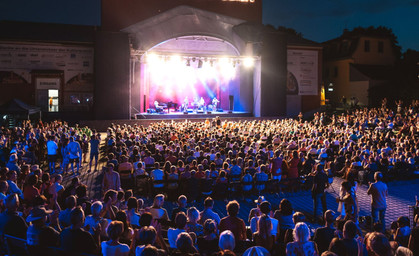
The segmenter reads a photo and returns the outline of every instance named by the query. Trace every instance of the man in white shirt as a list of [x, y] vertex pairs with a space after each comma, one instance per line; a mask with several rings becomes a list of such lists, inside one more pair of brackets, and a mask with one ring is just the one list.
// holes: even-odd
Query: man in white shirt
[[47, 157], [49, 165], [49, 170], [51, 174], [55, 172], [55, 165], [57, 158], [57, 154], [58, 146], [56, 142], [54, 140], [54, 136], [49, 136], [47, 144], [46, 143], [47, 149]]

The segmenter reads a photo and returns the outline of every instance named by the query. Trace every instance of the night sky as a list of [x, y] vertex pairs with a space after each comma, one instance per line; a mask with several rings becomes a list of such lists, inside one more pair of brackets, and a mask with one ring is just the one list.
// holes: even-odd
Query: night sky
[[[419, 0], [296, 0], [263, 0], [263, 20], [265, 24], [279, 25], [292, 28], [302, 33], [305, 38], [319, 42], [327, 41], [339, 36], [345, 28], [351, 29], [358, 26], [385, 26], [391, 28], [397, 37], [403, 52], [409, 48], [419, 50]], [[58, 0], [0, 0], [0, 20], [11, 20], [58, 23], [90, 25], [100, 25], [100, 0], [72, 0], [68, 1]], [[140, 0], [144, 2], [153, 0]]]

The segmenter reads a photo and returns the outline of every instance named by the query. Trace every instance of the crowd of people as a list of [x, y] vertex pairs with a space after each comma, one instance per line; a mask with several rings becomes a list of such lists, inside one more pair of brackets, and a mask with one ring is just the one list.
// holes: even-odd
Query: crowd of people
[[[54, 253], [85, 253], [109, 255], [351, 255], [418, 255], [419, 229], [411, 227], [408, 217], [402, 216], [386, 229], [385, 219], [387, 188], [385, 181], [396, 178], [412, 178], [419, 167], [418, 126], [419, 101], [415, 101], [409, 106], [394, 111], [385, 105], [378, 109], [358, 109], [338, 115], [316, 114], [311, 121], [289, 119], [242, 121], [223, 121], [217, 118], [203, 122], [160, 122], [144, 126], [113, 125], [108, 128], [103, 157], [104, 165], [101, 198], [88, 197], [89, 188], [80, 182], [78, 174], [82, 164], [87, 164], [90, 173], [94, 161], [96, 172], [99, 155], [100, 134], [87, 128], [72, 127], [60, 122], [32, 125], [28, 122], [21, 127], [10, 129], [2, 128], [0, 145], [2, 165], [0, 176], [0, 234], [7, 248], [9, 239], [24, 239], [30, 255], [48, 255]], [[295, 211], [287, 199], [282, 200], [277, 209], [261, 196], [257, 201], [257, 207], [251, 210], [247, 222], [238, 217], [240, 204], [232, 198], [268, 192], [278, 193], [284, 189], [294, 191], [303, 187], [311, 189], [313, 201], [313, 215]], [[368, 183], [371, 199], [371, 232], [364, 235], [359, 230], [358, 216], [357, 187]], [[344, 177], [337, 200], [339, 207], [336, 213], [327, 208], [325, 190], [334, 176]], [[153, 195], [153, 204], [148, 206], [142, 197], [134, 193], [124, 181], [144, 178], [150, 182], [147, 196]], [[227, 216], [222, 218], [213, 210], [214, 198], [219, 196], [226, 201]], [[166, 199], [175, 200], [178, 207], [169, 212], [163, 207]], [[307, 222], [320, 222], [323, 226], [312, 232]], [[64, 175], [73, 179], [66, 189], [61, 184]], [[194, 203], [204, 200], [204, 209], [198, 210]], [[413, 223], [419, 223], [417, 215]]]

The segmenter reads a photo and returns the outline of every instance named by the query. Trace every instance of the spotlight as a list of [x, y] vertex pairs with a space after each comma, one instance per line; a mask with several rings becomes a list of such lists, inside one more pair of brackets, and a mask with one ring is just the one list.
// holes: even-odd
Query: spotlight
[[147, 63], [151, 64], [154, 65], [152, 64], [157, 64], [159, 62], [159, 58], [156, 54], [152, 53], [150, 54], [148, 54], [147, 57]]
[[200, 59], [198, 62], [198, 68], [202, 68], [203, 64], [203, 61]]
[[187, 59], [186, 63], [186, 67], [187, 65], [189, 68], [190, 64], [190, 59]]
[[245, 67], [248, 68], [253, 67], [254, 65], [254, 59], [250, 57], [246, 57], [243, 62]]
[[210, 62], [210, 66], [213, 67], [214, 63], [214, 61], [212, 59]]

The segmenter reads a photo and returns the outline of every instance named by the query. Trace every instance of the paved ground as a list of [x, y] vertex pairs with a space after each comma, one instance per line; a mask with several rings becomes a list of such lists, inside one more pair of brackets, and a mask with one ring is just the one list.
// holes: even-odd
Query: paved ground
[[[388, 207], [386, 214], [386, 224], [388, 229], [390, 224], [400, 216], [409, 216], [409, 206], [414, 205], [415, 201], [415, 195], [419, 195], [419, 179], [414, 180], [396, 181], [388, 183], [389, 190]], [[264, 194], [265, 198], [271, 203], [274, 209], [278, 208], [279, 203], [282, 198], [288, 198], [292, 203], [295, 210], [304, 212], [307, 216], [311, 217], [313, 209], [311, 195], [310, 191], [299, 191], [291, 193], [292, 192], [281, 193], [279, 197], [273, 194]], [[98, 171], [88, 173], [88, 163], [84, 163], [79, 177], [83, 183], [87, 185], [89, 189], [89, 194], [90, 198], [101, 199], [101, 182], [103, 176], [101, 170], [104, 164], [103, 162], [99, 162]], [[358, 187], [357, 195], [359, 203], [360, 212], [360, 216], [366, 216], [370, 214], [370, 197], [366, 194], [367, 188], [366, 184]], [[336, 177], [328, 191], [327, 196], [327, 208], [337, 211], [337, 204], [335, 199], [338, 195], [339, 187], [342, 180]], [[240, 217], [244, 219], [247, 225], [247, 216], [251, 208], [255, 207], [254, 200], [257, 199], [257, 195], [252, 195], [244, 200], [239, 198], [240, 207]], [[222, 217], [226, 216], [225, 202], [218, 199], [215, 203], [215, 211]], [[65, 175], [63, 185], [65, 186], [69, 184], [73, 175]], [[171, 210], [175, 205], [169, 201], [164, 204], [170, 214]], [[203, 201], [198, 201], [193, 204], [200, 210], [203, 210]], [[145, 199], [146, 205], [151, 205], [152, 201], [149, 199]], [[317, 226], [316, 224], [310, 224], [313, 228]]]

